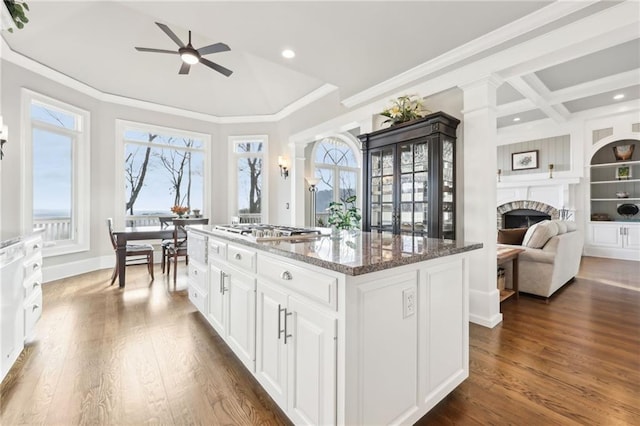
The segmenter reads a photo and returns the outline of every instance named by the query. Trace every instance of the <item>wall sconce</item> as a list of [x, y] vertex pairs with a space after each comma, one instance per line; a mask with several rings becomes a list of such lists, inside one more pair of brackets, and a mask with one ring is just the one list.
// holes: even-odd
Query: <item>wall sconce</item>
[[309, 184], [309, 190], [311, 195], [310, 202], [310, 226], [315, 227], [316, 225], [316, 201], [317, 185], [320, 180], [321, 179], [313, 177], [315, 178], [308, 178], [306, 179]]
[[554, 164], [550, 163], [548, 166], [549, 172], [549, 178], [553, 178], [553, 174]]
[[278, 165], [280, 169], [280, 175], [286, 180], [289, 174], [289, 164], [288, 159], [284, 156], [278, 156]]

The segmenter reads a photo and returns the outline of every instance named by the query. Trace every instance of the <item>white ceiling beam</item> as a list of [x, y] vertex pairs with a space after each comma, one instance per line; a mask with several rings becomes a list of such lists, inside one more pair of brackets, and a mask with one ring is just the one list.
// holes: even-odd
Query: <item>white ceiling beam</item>
[[548, 116], [558, 123], [566, 121], [570, 112], [559, 110], [548, 104], [546, 97], [549, 93], [548, 89], [544, 85], [541, 81], [532, 75], [531, 75], [526, 78], [518, 76], [510, 79], [508, 82], [512, 87], [532, 102], [536, 108], [541, 110]]
[[640, 69], [636, 69], [614, 75], [605, 77], [551, 92], [551, 94], [548, 98], [549, 102], [554, 104], [558, 104], [573, 100], [616, 90], [640, 84]]
[[535, 104], [528, 98], [518, 100], [503, 104], [497, 106], [497, 116], [500, 117], [516, 114], [527, 111], [537, 108]]

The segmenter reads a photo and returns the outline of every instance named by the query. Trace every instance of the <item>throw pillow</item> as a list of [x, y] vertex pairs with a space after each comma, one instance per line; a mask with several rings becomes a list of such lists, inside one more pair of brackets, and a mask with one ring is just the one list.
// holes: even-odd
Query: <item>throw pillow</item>
[[567, 226], [566, 222], [562, 220], [553, 220], [552, 222], [556, 224], [558, 228], [558, 235], [566, 233], [568, 229]]
[[[525, 243], [523, 240], [523, 245], [532, 248], [542, 248], [548, 241], [552, 237], [558, 234], [558, 226], [554, 223], [550, 221], [546, 220], [546, 221], [539, 222], [531, 234], [528, 240], [525, 235]], [[527, 235], [529, 235], [529, 231], [527, 231]]]
[[521, 245], [528, 228], [512, 228], [508, 229], [498, 229], [498, 233], [497, 242], [501, 244], [517, 245]]

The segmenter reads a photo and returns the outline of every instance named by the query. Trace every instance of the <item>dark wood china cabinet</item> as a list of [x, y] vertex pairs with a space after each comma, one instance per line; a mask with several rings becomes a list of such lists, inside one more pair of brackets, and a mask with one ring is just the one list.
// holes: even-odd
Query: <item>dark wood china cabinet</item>
[[442, 112], [436, 112], [417, 120], [397, 125], [367, 134], [358, 135], [363, 151], [363, 231], [387, 231], [396, 234], [404, 233], [435, 238], [455, 239], [455, 152], [456, 130], [460, 120]]

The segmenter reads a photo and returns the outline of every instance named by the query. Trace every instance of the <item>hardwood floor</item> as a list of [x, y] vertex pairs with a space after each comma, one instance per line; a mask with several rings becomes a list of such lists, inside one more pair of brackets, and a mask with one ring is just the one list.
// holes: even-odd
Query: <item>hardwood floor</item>
[[[289, 424], [288, 420], [186, 298], [185, 277], [179, 277], [177, 288], [158, 270], [152, 285], [144, 266], [127, 268], [127, 288], [109, 286], [110, 271], [104, 270], [44, 285], [44, 315], [37, 327], [35, 341], [29, 345], [0, 387], [1, 425], [28, 424], [197, 424], [218, 425]], [[511, 424], [526, 425], [576, 424], [586, 425], [638, 424], [640, 415], [640, 301], [638, 263], [585, 258], [577, 279], [554, 296], [548, 305], [536, 298], [510, 299], [502, 305], [504, 321], [493, 330], [470, 324], [470, 377], [423, 418], [417, 424], [442, 425]], [[604, 275], [603, 270], [618, 272]]]

